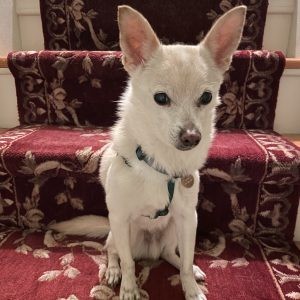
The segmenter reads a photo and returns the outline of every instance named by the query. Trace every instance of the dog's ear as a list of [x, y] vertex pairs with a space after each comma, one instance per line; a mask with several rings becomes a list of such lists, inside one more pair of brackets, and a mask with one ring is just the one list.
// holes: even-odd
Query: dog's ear
[[228, 69], [231, 62], [232, 56], [234, 52], [237, 48], [240, 42], [243, 30], [245, 19], [246, 12], [247, 8], [246, 6], [239, 6], [234, 8], [219, 18], [213, 26], [201, 44], [210, 52], [211, 56], [217, 67], [224, 71]]
[[136, 68], [149, 60], [153, 54], [159, 47], [160, 43], [155, 33], [149, 23], [140, 13], [129, 6], [123, 5], [118, 7], [118, 20], [120, 36], [120, 46], [123, 53], [123, 60], [124, 68], [130, 73], [136, 69]]

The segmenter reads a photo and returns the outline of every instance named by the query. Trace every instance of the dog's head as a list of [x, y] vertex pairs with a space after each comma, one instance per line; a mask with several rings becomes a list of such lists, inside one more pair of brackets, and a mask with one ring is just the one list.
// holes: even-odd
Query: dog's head
[[208, 141], [212, 134], [215, 108], [219, 102], [218, 95], [224, 72], [229, 68], [233, 52], [237, 49], [242, 33], [246, 10], [245, 6], [236, 7], [221, 17], [217, 21], [201, 43], [195, 46], [179, 45], [162, 45], [148, 22], [140, 13], [128, 6], [119, 6], [118, 19], [120, 34], [120, 45], [123, 52], [123, 64], [130, 76], [130, 103], [123, 104], [134, 111], [134, 118], [138, 118], [142, 122], [137, 122], [146, 133], [152, 132], [148, 137], [156, 139], [163, 143], [181, 150], [189, 150], [201, 143], [201, 139]]

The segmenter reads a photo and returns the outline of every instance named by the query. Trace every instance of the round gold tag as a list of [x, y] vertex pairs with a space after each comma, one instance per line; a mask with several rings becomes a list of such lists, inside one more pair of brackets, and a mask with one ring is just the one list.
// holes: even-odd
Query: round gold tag
[[181, 182], [184, 187], [189, 188], [193, 186], [194, 182], [194, 177], [192, 175], [188, 175], [186, 176], [181, 178]]

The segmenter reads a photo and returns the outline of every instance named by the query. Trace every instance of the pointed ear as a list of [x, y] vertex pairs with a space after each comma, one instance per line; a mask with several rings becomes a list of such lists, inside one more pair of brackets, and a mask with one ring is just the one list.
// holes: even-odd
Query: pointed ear
[[206, 36], [204, 40], [201, 44], [209, 51], [217, 67], [219, 67], [222, 71], [226, 71], [229, 67], [234, 52], [237, 48], [240, 42], [243, 30], [245, 19], [247, 7], [245, 6], [239, 6], [229, 11], [218, 19], [209, 32]]
[[160, 43], [155, 33], [152, 28], [148, 22], [139, 12], [128, 6], [124, 5], [118, 7], [118, 20], [120, 36], [120, 46], [123, 53], [123, 63], [125, 68], [129, 73], [135, 70], [136, 68], [149, 60], [153, 54], [159, 47]]

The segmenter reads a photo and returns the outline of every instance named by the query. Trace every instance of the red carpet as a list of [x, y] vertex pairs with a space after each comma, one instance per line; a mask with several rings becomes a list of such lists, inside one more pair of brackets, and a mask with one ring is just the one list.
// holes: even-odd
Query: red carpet
[[[53, 300], [118, 299], [118, 287], [113, 290], [107, 286], [103, 277], [106, 266], [106, 256], [101, 251], [102, 245], [99, 241], [65, 238], [44, 231], [51, 221], [65, 220], [78, 215], [89, 214], [107, 215], [103, 191], [98, 181], [98, 170], [102, 147], [110, 141], [109, 128], [116, 120], [116, 103], [125, 86], [127, 77], [120, 60], [122, 53], [110, 50], [119, 50], [116, 15], [118, 3], [128, 4], [140, 10], [149, 20], [164, 43], [183, 42], [197, 44], [220, 15], [239, 4], [245, 4], [248, 8], [242, 41], [225, 76], [220, 91], [221, 104], [218, 108], [216, 118], [218, 131], [205, 166], [201, 171], [201, 183], [198, 210], [199, 221], [195, 261], [207, 274], [206, 287], [208, 300], [300, 299], [300, 251], [292, 244], [300, 193], [300, 150], [273, 130], [279, 84], [286, 60], [281, 52], [261, 50], [268, 0], [153, 1], [47, 0], [40, 0], [45, 46], [49, 51], [12, 52], [8, 57], [9, 67], [15, 79], [20, 126], [0, 135], [0, 300]], [[137, 273], [142, 299], [161, 300], [184, 299], [177, 270], [164, 262], [143, 262], [137, 263]]]
[[[67, 299], [71, 300], [80, 299], [109, 299], [118, 300], [118, 288], [112, 289], [107, 285], [103, 277], [106, 267], [106, 254], [100, 250], [103, 245], [101, 241], [70, 238], [62, 238], [51, 234], [51, 232], [44, 233], [16, 232], [1, 231], [0, 259], [1, 263], [0, 290], [1, 299], [11, 299], [18, 300], [29, 299], [34, 300]], [[196, 250], [195, 261], [207, 274], [206, 286], [202, 285], [202, 289], [208, 289], [208, 300], [221, 300], [233, 299], [237, 300], [254, 299], [274, 300], [279, 299], [299, 299], [299, 287], [300, 277], [299, 258], [300, 252], [295, 247], [282, 244], [277, 250], [284, 251], [280, 254], [266, 248], [254, 239], [246, 251], [234, 243], [220, 236], [218, 243], [205, 253]], [[178, 271], [165, 262], [139, 261], [137, 265], [137, 276], [143, 299], [184, 299], [179, 278]]]

